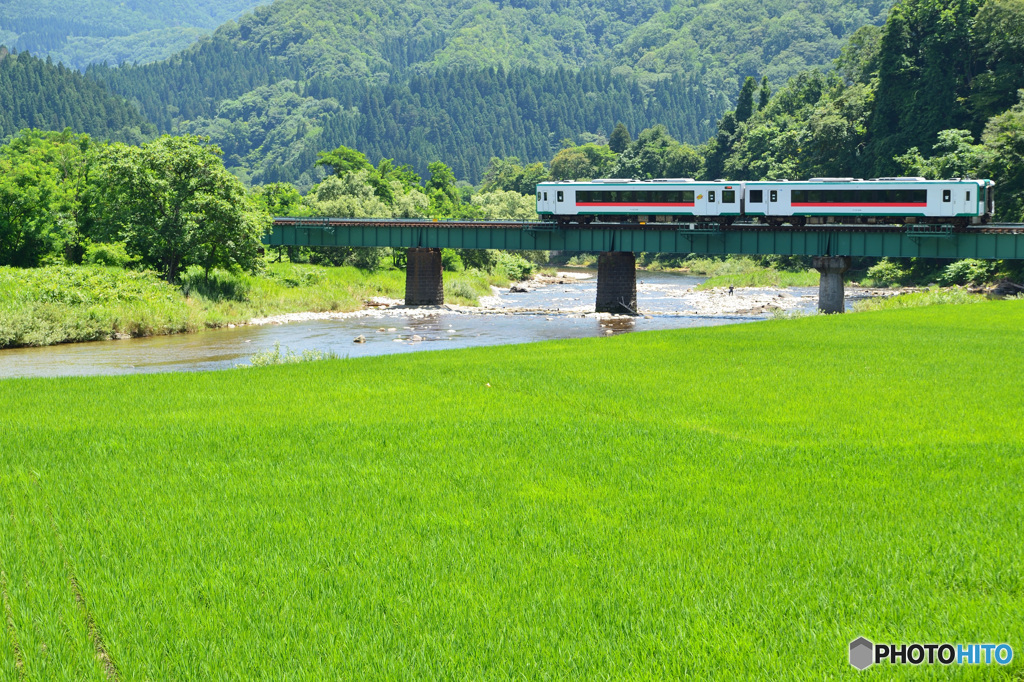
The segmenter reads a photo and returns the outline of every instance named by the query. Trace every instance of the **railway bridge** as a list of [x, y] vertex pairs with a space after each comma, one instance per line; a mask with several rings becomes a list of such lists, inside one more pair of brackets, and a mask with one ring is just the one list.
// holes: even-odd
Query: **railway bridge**
[[640, 252], [715, 255], [797, 255], [813, 257], [813, 265], [820, 273], [818, 309], [829, 314], [844, 311], [844, 275], [852, 257], [915, 257], [953, 259], [1024, 260], [1024, 224], [992, 224], [957, 230], [950, 226], [900, 225], [889, 226], [828, 224], [793, 227], [775, 227], [738, 223], [727, 226], [704, 223], [599, 223], [569, 226], [537, 221], [439, 221], [412, 219], [277, 218], [263, 243], [269, 246], [319, 246], [386, 247], [408, 250], [406, 305], [438, 305], [444, 303], [441, 248], [599, 252], [596, 310], [602, 312], [637, 313], [635, 255]]

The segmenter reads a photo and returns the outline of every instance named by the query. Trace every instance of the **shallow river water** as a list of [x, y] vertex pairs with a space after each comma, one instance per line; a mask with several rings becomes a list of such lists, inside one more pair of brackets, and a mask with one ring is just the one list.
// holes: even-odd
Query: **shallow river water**
[[[441, 309], [372, 311], [364, 315], [336, 319], [244, 326], [189, 334], [29, 348], [0, 350], [0, 377], [94, 375], [225, 369], [248, 363], [253, 353], [280, 345], [282, 351], [320, 350], [350, 357], [597, 336], [638, 331], [721, 325], [765, 319], [769, 314], [699, 314], [697, 306], [687, 296], [705, 278], [646, 272], [638, 274], [638, 303], [642, 317], [597, 317], [593, 313], [597, 277], [564, 284], [554, 284], [526, 293], [501, 293], [496, 309], [481, 314]], [[789, 309], [813, 311], [816, 304], [817, 288], [787, 289], [783, 295], [791, 298]], [[367, 343], [353, 343], [362, 334]]]

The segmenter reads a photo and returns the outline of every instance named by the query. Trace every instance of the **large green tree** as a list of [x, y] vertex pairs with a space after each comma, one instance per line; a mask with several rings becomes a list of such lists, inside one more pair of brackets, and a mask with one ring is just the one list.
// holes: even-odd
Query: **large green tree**
[[224, 168], [218, 148], [202, 138], [191, 136], [176, 137], [164, 136], [139, 147], [116, 143], [104, 150], [96, 185], [96, 209], [101, 218], [97, 227], [99, 236], [125, 242], [132, 253], [139, 256], [144, 264], [157, 269], [170, 281], [177, 281], [180, 272], [189, 265], [200, 265], [208, 271], [214, 267], [239, 268], [254, 272], [261, 264], [261, 239], [270, 226], [269, 215], [259, 202], [248, 196], [242, 183]]
[[63, 259], [66, 255], [74, 261], [81, 238], [80, 230], [87, 221], [88, 206], [84, 198], [87, 194], [89, 178], [96, 156], [96, 148], [88, 136], [65, 131], [60, 133], [24, 130], [0, 149], [0, 265], [36, 266], [48, 258]]

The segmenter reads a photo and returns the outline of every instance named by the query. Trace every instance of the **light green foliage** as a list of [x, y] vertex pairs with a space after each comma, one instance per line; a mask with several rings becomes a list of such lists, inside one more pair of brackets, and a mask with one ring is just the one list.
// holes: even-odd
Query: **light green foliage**
[[127, 271], [122, 268], [91, 266], [90, 267], [0, 268], [0, 348], [15, 346], [37, 346], [76, 341], [88, 341], [111, 338], [115, 334], [138, 336], [194, 331], [203, 325], [200, 318], [175, 287], [159, 279], [156, 273]]
[[200, 138], [163, 136], [138, 148], [116, 143], [103, 150], [100, 178], [97, 182], [98, 235], [125, 242], [132, 253], [141, 256], [143, 263], [164, 273], [168, 280], [175, 283], [182, 268], [199, 264], [208, 271], [215, 267], [234, 268], [255, 271], [262, 265], [259, 255], [262, 235], [270, 228], [269, 216], [261, 206], [247, 195], [241, 183], [225, 170], [217, 149]]
[[537, 184], [549, 180], [549, 173], [544, 164], [539, 162], [523, 166], [517, 157], [511, 157], [503, 159], [494, 157], [484, 175], [484, 180], [481, 188], [483, 192], [491, 192], [497, 190], [517, 192], [526, 195], [533, 195]]
[[884, 258], [876, 264], [870, 267], [866, 272], [866, 277], [870, 279], [875, 285], [884, 286], [899, 286], [907, 281], [909, 272], [898, 263]]
[[252, 195], [262, 206], [270, 216], [279, 217], [307, 217], [311, 211], [308, 205], [304, 204], [302, 196], [292, 183], [271, 183], [252, 188]]
[[481, 217], [486, 220], [536, 220], [538, 216], [536, 211], [537, 201], [533, 193], [526, 195], [513, 191], [495, 190], [473, 195], [471, 199], [471, 204], [479, 209]]
[[464, 271], [465, 267], [462, 259], [458, 252], [453, 249], [447, 248], [442, 250], [441, 254], [442, 258], [442, 267], [444, 271], [453, 272], [459, 272]]
[[975, 259], [964, 259], [950, 264], [944, 269], [940, 278], [940, 283], [946, 285], [982, 284], [989, 281], [995, 268], [994, 263]]
[[953, 129], [940, 131], [938, 135], [938, 142], [932, 147], [933, 153], [928, 159], [924, 159], [916, 147], [910, 149], [906, 154], [898, 156], [894, 159], [907, 174], [935, 179], [979, 177], [982, 169], [990, 167], [994, 161], [992, 150], [981, 144], [974, 144], [970, 131]]
[[[996, 302], [531, 344], [278, 366], [238, 371], [0, 382], [4, 463], [0, 472], [0, 554], [14, 615], [9, 629], [21, 639], [27, 679], [103, 679], [84, 621], [68, 591], [72, 570], [122, 679], [264, 678], [305, 680], [426, 678], [681, 679], [854, 679], [845, 655], [854, 632], [891, 642], [1024, 641], [1024, 544], [1021, 537], [1020, 413], [1010, 408], [1024, 392], [1021, 339], [1024, 302]], [[1012, 677], [1017, 669], [888, 666], [872, 678]], [[46, 667], [54, 650], [65, 668]]]
[[[369, 298], [380, 296], [401, 299], [404, 295], [405, 271], [385, 268], [380, 248], [345, 254], [345, 259], [363, 266], [324, 267], [271, 262], [260, 276], [213, 269], [208, 276], [201, 268], [191, 268], [183, 275], [181, 288], [167, 283], [150, 271], [131, 271], [113, 267], [46, 267], [31, 269], [0, 267], [0, 348], [108, 339], [117, 335], [146, 336], [199, 331], [204, 328], [243, 323], [255, 317], [297, 312], [350, 311], [361, 309]], [[535, 267], [517, 255], [493, 256], [488, 269], [445, 273], [446, 284], [465, 280], [476, 294], [459, 300], [466, 305], [476, 305], [478, 295], [490, 295], [489, 284], [508, 285], [510, 269], [516, 274]], [[378, 270], [370, 273], [368, 259], [376, 256]]]
[[373, 186], [367, 181], [371, 171], [370, 170], [348, 171], [338, 175], [331, 175], [312, 189], [305, 200], [313, 215], [327, 217], [364, 217], [391, 218], [391, 208], [375, 194]]
[[942, 289], [938, 288], [932, 288], [927, 291], [907, 293], [890, 297], [871, 298], [854, 304], [854, 310], [860, 312], [924, 307], [937, 305], [982, 303], [987, 299], [982, 295], [969, 293], [963, 289], [957, 288]]
[[[589, 180], [610, 177], [614, 171], [618, 158], [610, 145], [600, 145], [592, 143], [583, 145], [563, 148], [551, 159], [551, 180]], [[627, 149], [630, 142], [623, 142]], [[620, 142], [626, 138], [620, 138]]]
[[141, 259], [128, 253], [126, 245], [120, 242], [101, 243], [89, 243], [84, 247], [83, 265], [95, 265], [127, 268], [136, 265]]
[[0, 148], [0, 265], [36, 266], [48, 256], [56, 255], [62, 259], [66, 250], [73, 252], [81, 240], [79, 229], [88, 206], [86, 197], [89, 173], [96, 160], [95, 148], [88, 135], [77, 135], [68, 130], [61, 133], [24, 130]]
[[700, 153], [690, 145], [678, 143], [662, 124], [652, 128], [642, 131], [638, 136], [619, 157], [612, 171], [612, 177], [642, 179], [696, 177], [701, 170], [702, 160]]
[[335, 353], [309, 349], [304, 350], [299, 354], [288, 348], [282, 353], [279, 341], [272, 349], [262, 350], [250, 356], [250, 365], [239, 365], [239, 367], [262, 367], [276, 365], [296, 364], [298, 363], [340, 359]]

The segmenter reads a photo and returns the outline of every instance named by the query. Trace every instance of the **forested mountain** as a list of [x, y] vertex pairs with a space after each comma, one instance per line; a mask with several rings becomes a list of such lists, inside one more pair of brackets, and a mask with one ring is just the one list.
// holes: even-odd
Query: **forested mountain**
[[279, 0], [219, 29], [215, 35], [164, 62], [139, 66], [91, 67], [88, 74], [133, 100], [163, 131], [207, 133], [229, 150], [228, 164], [252, 181], [291, 180], [306, 185], [317, 178], [308, 162], [317, 151], [345, 143], [369, 154], [400, 158], [423, 172], [431, 159], [448, 158], [459, 176], [477, 182], [490, 155], [517, 155], [526, 160], [548, 160], [566, 137], [578, 143], [603, 139], [620, 120], [634, 131], [662, 122], [676, 138], [695, 143], [705, 139], [735, 96], [742, 78], [753, 75], [778, 83], [809, 67], [826, 65], [837, 56], [845, 36], [864, 24], [882, 21], [888, 0], [715, 0], [636, 0], [627, 4], [616, 0], [414, 0]]
[[60, 131], [68, 128], [104, 139], [137, 140], [156, 131], [133, 106], [120, 97], [110, 94], [102, 85], [84, 77], [81, 73], [25, 53], [9, 53], [6, 48], [0, 47], [0, 140], [26, 128], [35, 128]]
[[230, 19], [234, 19], [259, 4], [259, 0], [30, 0], [0, 2], [0, 43], [20, 51], [28, 51], [82, 70], [90, 63], [148, 62], [166, 58], [189, 45]]

